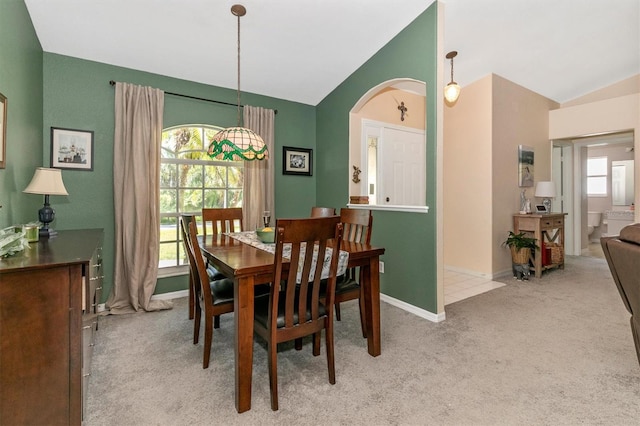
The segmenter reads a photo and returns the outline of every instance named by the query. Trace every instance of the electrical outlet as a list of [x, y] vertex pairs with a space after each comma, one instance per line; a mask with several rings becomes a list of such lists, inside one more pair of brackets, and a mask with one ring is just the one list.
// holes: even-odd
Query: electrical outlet
[[384, 263], [383, 261], [379, 261], [379, 271], [380, 273], [384, 273]]

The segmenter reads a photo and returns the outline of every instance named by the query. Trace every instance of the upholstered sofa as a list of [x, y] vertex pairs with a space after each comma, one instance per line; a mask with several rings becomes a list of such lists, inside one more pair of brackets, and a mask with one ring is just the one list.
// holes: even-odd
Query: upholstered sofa
[[622, 229], [619, 236], [601, 237], [601, 244], [612, 275], [626, 309], [631, 313], [630, 323], [638, 360], [640, 364], [640, 334], [640, 222], [627, 226]]

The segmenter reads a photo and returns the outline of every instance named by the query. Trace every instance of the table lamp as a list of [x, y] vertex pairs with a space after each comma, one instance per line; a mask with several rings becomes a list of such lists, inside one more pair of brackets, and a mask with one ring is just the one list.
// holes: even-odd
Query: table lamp
[[43, 225], [39, 232], [39, 238], [46, 238], [54, 236], [58, 233], [49, 227], [49, 224], [55, 219], [55, 212], [49, 203], [49, 195], [69, 195], [63, 183], [60, 169], [48, 168], [37, 168], [33, 177], [29, 185], [22, 191], [25, 193], [40, 194], [45, 196], [44, 205], [39, 211], [39, 220]]
[[554, 183], [550, 181], [541, 181], [536, 184], [535, 196], [538, 197], [543, 198], [543, 204], [545, 207], [546, 213], [551, 213], [551, 198], [554, 198], [556, 196], [556, 192]]

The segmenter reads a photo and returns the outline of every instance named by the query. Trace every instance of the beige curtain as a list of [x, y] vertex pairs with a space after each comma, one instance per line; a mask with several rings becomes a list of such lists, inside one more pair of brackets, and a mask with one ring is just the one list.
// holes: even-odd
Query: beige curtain
[[258, 226], [262, 226], [262, 212], [268, 209], [271, 213], [271, 225], [275, 225], [276, 214], [275, 209], [274, 194], [275, 154], [274, 150], [275, 126], [275, 114], [274, 110], [244, 105], [243, 118], [244, 126], [252, 130], [262, 137], [267, 146], [269, 154], [267, 160], [246, 161], [244, 167], [243, 210], [243, 221], [245, 230], [253, 230]]
[[117, 82], [115, 86], [115, 123], [113, 172], [114, 178], [115, 242], [115, 267], [113, 288], [106, 304], [112, 314], [130, 313], [142, 310], [149, 311], [170, 308], [172, 303], [165, 301], [150, 301], [156, 286], [159, 256], [159, 189], [160, 155], [164, 102], [164, 92], [158, 89]]

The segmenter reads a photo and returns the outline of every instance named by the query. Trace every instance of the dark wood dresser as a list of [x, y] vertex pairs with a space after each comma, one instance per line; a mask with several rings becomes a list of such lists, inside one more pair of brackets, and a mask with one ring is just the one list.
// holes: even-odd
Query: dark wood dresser
[[90, 361], [94, 336], [98, 326], [97, 305], [100, 301], [103, 275], [101, 257], [103, 234], [101, 229], [59, 231], [57, 236], [31, 243], [29, 249], [0, 261], [0, 425], [78, 425], [82, 423], [84, 402], [90, 370]]

